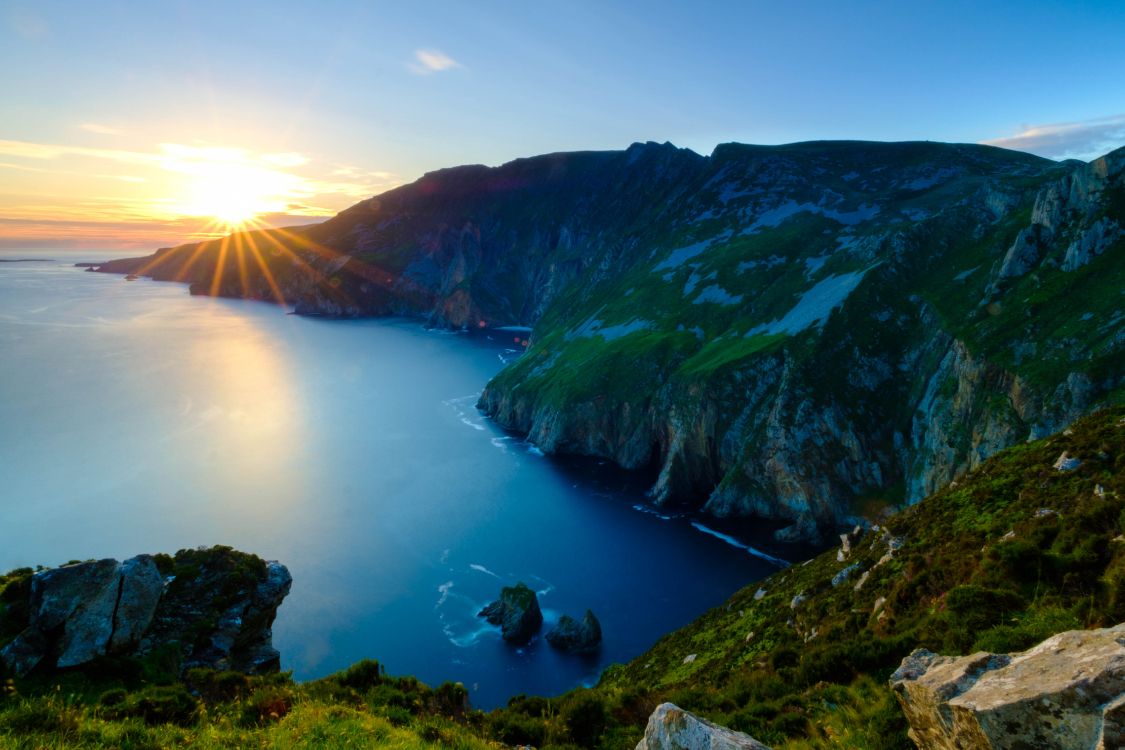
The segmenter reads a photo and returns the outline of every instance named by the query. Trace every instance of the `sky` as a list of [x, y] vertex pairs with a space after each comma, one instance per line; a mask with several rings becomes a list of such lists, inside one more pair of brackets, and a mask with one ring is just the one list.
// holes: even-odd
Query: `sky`
[[284, 226], [312, 222], [434, 169], [466, 163], [500, 164], [515, 158], [556, 151], [626, 148], [633, 141], [668, 141], [707, 155], [721, 141], [773, 144], [818, 139], [929, 140], [988, 143], [1057, 158], [1089, 159], [1125, 144], [1125, 2], [973, 2], [761, 1], [715, 2], [513, 1], [310, 2], [1, 0], [0, 10], [0, 248], [153, 248], [225, 232], [247, 219]]

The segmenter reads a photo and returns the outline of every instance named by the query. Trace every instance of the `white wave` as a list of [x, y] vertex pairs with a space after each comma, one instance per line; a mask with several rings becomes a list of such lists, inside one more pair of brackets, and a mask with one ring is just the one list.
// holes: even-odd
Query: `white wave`
[[642, 504], [633, 504], [633, 509], [646, 514], [654, 516], [661, 520], [667, 521], [672, 520], [673, 516], [664, 514], [659, 512], [653, 508]]
[[434, 608], [442, 607], [449, 597], [450, 592], [454, 585], [454, 581], [447, 581], [438, 587], [438, 591], [442, 594], [441, 595]]
[[495, 573], [484, 566], [479, 564], [474, 563], [469, 565], [470, 568], [477, 571], [496, 578], [501, 580], [501, 576]]
[[503, 451], [507, 452], [507, 447], [504, 443], [512, 438], [508, 437], [494, 437], [490, 439], [490, 443], [495, 447]]
[[467, 417], [463, 416], [460, 419], [461, 422], [479, 431], [484, 431], [485, 427], [477, 422], [474, 421]]
[[717, 538], [737, 548], [743, 549], [753, 556], [757, 557], [780, 567], [788, 567], [789, 563], [786, 561], [768, 554], [749, 545], [743, 543], [733, 537], [714, 530], [707, 527], [697, 521], [691, 521], [691, 525], [698, 530]]
[[529, 444], [527, 451], [529, 454], [538, 456], [542, 457], [545, 455], [542, 450], [533, 444]]
[[499, 635], [499, 628], [486, 625], [466, 633], [458, 634], [454, 629], [445, 624], [442, 629], [448, 640], [454, 645], [461, 648], [466, 648], [472, 646], [483, 636], [495, 633]]

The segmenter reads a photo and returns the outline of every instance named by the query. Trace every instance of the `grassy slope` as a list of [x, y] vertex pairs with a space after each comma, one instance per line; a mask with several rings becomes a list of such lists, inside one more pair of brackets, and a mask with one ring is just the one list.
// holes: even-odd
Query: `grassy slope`
[[[1065, 433], [1004, 451], [967, 476], [864, 536], [842, 563], [834, 550], [749, 587], [684, 629], [668, 635], [635, 661], [609, 669], [598, 687], [551, 699], [517, 696], [506, 709], [487, 715], [463, 710], [464, 689], [448, 683], [432, 691], [411, 678], [387, 678], [369, 661], [325, 680], [296, 685], [284, 675], [254, 679], [200, 672], [189, 678], [197, 700], [150, 665], [105, 662], [92, 670], [6, 683], [0, 698], [0, 747], [349, 747], [486, 747], [496, 743], [625, 748], [635, 745], [649, 711], [666, 699], [783, 748], [908, 748], [904, 722], [885, 681], [904, 655], [920, 645], [945, 653], [1018, 650], [1065, 629], [1100, 626], [1125, 620], [1125, 454], [1125, 408], [1117, 407], [1081, 420]], [[1051, 466], [1063, 451], [1084, 461], [1077, 470], [1062, 473]], [[832, 579], [850, 565], [859, 565], [845, 581], [833, 587]], [[0, 602], [5, 592], [23, 574], [0, 579]], [[871, 571], [859, 591], [854, 588], [864, 571]]]

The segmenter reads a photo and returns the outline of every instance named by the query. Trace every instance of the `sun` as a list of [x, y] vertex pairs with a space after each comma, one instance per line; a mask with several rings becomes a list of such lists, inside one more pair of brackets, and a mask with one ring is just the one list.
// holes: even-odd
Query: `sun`
[[289, 188], [287, 175], [278, 171], [239, 161], [199, 160], [182, 166], [180, 170], [184, 177], [182, 196], [176, 203], [176, 213], [187, 216], [207, 217], [229, 230], [238, 230], [254, 224], [256, 219], [263, 214], [285, 211], [287, 203], [284, 197]]

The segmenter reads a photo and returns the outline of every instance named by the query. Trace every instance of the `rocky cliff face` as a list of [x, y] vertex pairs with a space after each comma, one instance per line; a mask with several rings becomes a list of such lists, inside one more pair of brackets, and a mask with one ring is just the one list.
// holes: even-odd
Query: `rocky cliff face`
[[1041, 747], [1106, 750], [1125, 746], [1125, 624], [1093, 631], [1068, 631], [1054, 636], [1026, 652], [1011, 654], [980, 653], [963, 657], [943, 657], [921, 649], [910, 655], [890, 680], [910, 724], [910, 737], [921, 750], [991, 750]]
[[[278, 607], [290, 589], [291, 577], [283, 565], [221, 547], [183, 551], [174, 557], [141, 555], [122, 562], [110, 559], [72, 564], [27, 575], [26, 587], [8, 585], [14, 591], [28, 590], [26, 615], [17, 636], [0, 650], [0, 659], [19, 676], [41, 666], [58, 669], [80, 666], [102, 656], [142, 657], [158, 649], [176, 648], [182, 668], [202, 667], [256, 674], [280, 669], [279, 653], [271, 646], [271, 628]], [[4, 630], [11, 630], [13, 623], [5, 622]], [[0, 614], [10, 618], [7, 607]]]
[[1005, 446], [1058, 429], [1097, 404], [1120, 399], [1125, 365], [1125, 320], [1120, 303], [1125, 253], [1125, 149], [1086, 165], [1062, 164], [988, 147], [926, 143], [839, 142], [767, 147], [726, 144], [706, 158], [670, 145], [638, 144], [623, 152], [553, 154], [503, 165], [444, 170], [362, 203], [315, 227], [244, 234], [102, 267], [191, 282], [193, 291], [288, 301], [298, 312], [340, 315], [409, 314], [451, 327], [535, 326], [529, 351], [488, 384], [478, 405], [503, 426], [528, 434], [543, 450], [605, 456], [626, 467], [653, 470], [653, 499], [729, 516], [762, 516], [791, 521], [786, 537], [806, 537], [884, 505], [917, 500]]

